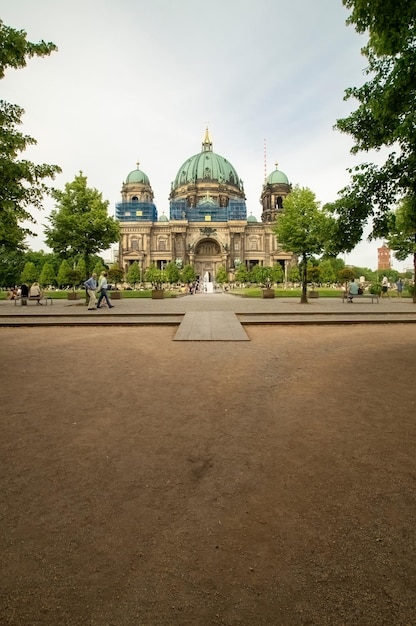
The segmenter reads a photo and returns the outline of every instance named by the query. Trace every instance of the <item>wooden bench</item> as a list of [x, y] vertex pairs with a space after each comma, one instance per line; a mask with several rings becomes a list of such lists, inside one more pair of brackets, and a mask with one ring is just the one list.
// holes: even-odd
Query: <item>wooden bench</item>
[[[359, 294], [353, 295], [353, 300], [358, 299], [371, 299], [372, 304], [375, 300], [378, 304], [379, 302], [379, 296], [376, 294], [366, 293], [362, 293], [364, 294]], [[347, 293], [346, 291], [342, 293], [341, 297], [343, 302], [348, 301], [348, 291]]]
[[30, 302], [35, 302], [38, 304], [43, 304], [43, 300], [46, 306], [47, 304], [48, 306], [48, 300], [52, 306], [53, 302], [53, 301], [51, 297], [42, 295], [43, 296], [17, 296], [14, 300], [15, 307], [20, 300], [20, 305], [25, 305], [29, 303]]

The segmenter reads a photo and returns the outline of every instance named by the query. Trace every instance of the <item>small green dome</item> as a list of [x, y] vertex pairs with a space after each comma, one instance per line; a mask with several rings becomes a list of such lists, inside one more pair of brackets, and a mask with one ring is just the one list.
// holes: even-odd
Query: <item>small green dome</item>
[[276, 169], [270, 174], [269, 175], [266, 180], [266, 184], [284, 184], [289, 185], [289, 181], [286, 175], [281, 171], [277, 169], [277, 162], [276, 165]]
[[139, 163], [137, 163], [137, 168], [128, 174], [127, 178], [126, 179], [126, 183], [139, 183], [151, 185], [148, 177], [144, 172], [139, 169]]
[[250, 214], [247, 219], [247, 222], [252, 223], [257, 223], [257, 221], [256, 217], [251, 214]]
[[169, 221], [167, 216], [163, 213], [159, 218], [158, 222], [167, 222]]

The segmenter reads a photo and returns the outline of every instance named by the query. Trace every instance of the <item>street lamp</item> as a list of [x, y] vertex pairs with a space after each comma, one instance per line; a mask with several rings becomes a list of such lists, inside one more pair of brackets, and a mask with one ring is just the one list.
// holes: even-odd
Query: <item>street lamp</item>
[[141, 258], [139, 259], [140, 263], [139, 268], [140, 266], [140, 282], [142, 288], [143, 286], [143, 280], [144, 262], [145, 254], [143, 250], [141, 253]]

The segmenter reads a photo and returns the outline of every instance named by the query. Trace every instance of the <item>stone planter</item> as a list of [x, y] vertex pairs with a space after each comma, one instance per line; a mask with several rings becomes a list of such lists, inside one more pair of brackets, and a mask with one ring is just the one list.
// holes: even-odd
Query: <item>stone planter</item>
[[153, 289], [151, 293], [151, 298], [154, 299], [163, 299], [164, 297], [164, 290], [162, 289]]
[[78, 300], [78, 293], [76, 292], [68, 292], [67, 295], [67, 299], [70, 300]]
[[315, 290], [312, 290], [308, 292], [308, 297], [311, 298], [319, 298], [319, 292]]
[[109, 295], [111, 300], [120, 300], [122, 296], [121, 295], [121, 291], [110, 291], [112, 292], [108, 292], [108, 296]]
[[266, 288], [262, 290], [262, 298], [275, 298], [275, 293], [274, 289], [270, 288]]

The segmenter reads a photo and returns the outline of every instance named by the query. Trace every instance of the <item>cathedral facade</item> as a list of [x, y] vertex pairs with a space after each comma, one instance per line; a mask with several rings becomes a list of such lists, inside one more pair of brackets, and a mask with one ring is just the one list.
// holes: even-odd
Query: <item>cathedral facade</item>
[[188, 158], [179, 169], [171, 187], [169, 198], [169, 219], [166, 215], [159, 216], [153, 200], [154, 196], [148, 176], [138, 168], [130, 172], [122, 186], [121, 194], [122, 200], [116, 206], [116, 218], [120, 225], [121, 234], [118, 259], [120, 268], [127, 272], [132, 263], [137, 262], [143, 274], [151, 264], [163, 269], [170, 261], [181, 267], [191, 264], [199, 277], [208, 274], [213, 282], [219, 267], [225, 267], [231, 280], [234, 271], [243, 263], [250, 270], [254, 265], [272, 266], [279, 262], [286, 271], [296, 261], [295, 257], [281, 248], [272, 229], [273, 224], [281, 211], [283, 200], [291, 189], [287, 176], [276, 168], [264, 181], [260, 201], [262, 205], [261, 223], [251, 215], [247, 217], [246, 200], [243, 184], [235, 169], [227, 159], [215, 153], [207, 129], [202, 145], [201, 152]]

